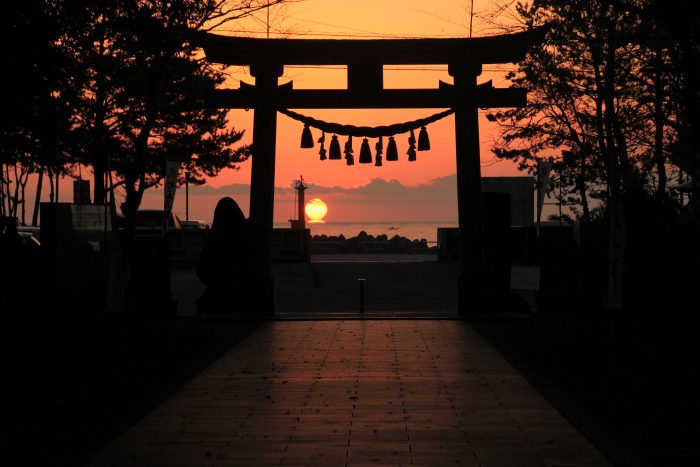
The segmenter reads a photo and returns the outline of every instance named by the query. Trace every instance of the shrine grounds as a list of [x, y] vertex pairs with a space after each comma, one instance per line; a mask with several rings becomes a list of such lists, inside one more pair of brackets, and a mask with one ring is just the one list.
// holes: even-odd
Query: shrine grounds
[[[69, 312], [8, 317], [1, 333], [5, 365], [2, 380], [7, 399], [3, 411], [3, 450], [11, 465], [81, 465], [239, 342], [261, 326], [261, 321], [220, 319], [206, 320], [194, 318], [192, 307], [199, 285], [193, 278], [192, 265], [173, 265], [173, 286], [180, 314], [171, 321], [130, 314], [75, 316]], [[692, 379], [697, 367], [697, 332], [681, 314], [667, 320], [647, 313], [610, 315], [562, 311], [556, 315], [518, 312], [474, 316], [466, 321], [501, 354], [614, 465], [691, 465], [697, 458], [697, 385]], [[400, 291], [413, 290], [433, 305], [434, 318], [449, 319], [450, 298], [429, 300], [432, 293], [442, 297], [451, 286], [444, 279], [455, 275], [454, 266], [396, 258], [391, 262], [364, 263], [372, 268], [362, 271], [370, 277], [400, 282]], [[305, 295], [331, 313], [333, 302], [321, 292], [309, 296], [309, 286], [317, 287], [318, 278], [305, 266], [288, 264], [275, 266], [280, 304], [290, 317], [304, 301], [299, 298]], [[363, 265], [326, 260], [308, 266], [324, 272], [326, 283], [349, 283], [345, 295], [332, 290], [340, 317], [356, 318], [357, 290], [356, 274]], [[515, 268], [513, 288], [532, 306], [537, 270], [522, 264]], [[430, 314], [421, 303], [405, 295], [398, 308], [409, 311], [412, 306], [424, 316]], [[379, 311], [367, 302], [367, 318], [396, 317], [396, 310]], [[368, 299], [382, 300], [371, 293], [372, 283], [368, 283]], [[330, 319], [317, 313], [307, 319]], [[422, 268], [428, 268], [430, 274], [415, 274]]]

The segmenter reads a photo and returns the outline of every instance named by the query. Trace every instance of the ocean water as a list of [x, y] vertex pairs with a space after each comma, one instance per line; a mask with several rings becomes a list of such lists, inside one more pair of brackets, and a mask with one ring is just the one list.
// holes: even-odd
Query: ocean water
[[[318, 235], [337, 236], [341, 234], [347, 238], [356, 236], [362, 231], [374, 236], [385, 234], [390, 238], [397, 235], [413, 240], [419, 240], [424, 239], [429, 242], [437, 242], [437, 227], [457, 227], [457, 221], [426, 221], [396, 222], [387, 221], [385, 222], [341, 222], [307, 223], [306, 225], [311, 231], [311, 235]], [[275, 227], [281, 228], [290, 226], [288, 222], [283, 223], [275, 223]]]

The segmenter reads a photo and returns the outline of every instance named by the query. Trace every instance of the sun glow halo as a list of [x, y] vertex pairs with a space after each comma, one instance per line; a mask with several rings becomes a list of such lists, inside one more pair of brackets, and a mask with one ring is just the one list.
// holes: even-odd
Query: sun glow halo
[[306, 203], [305, 208], [305, 212], [309, 219], [309, 223], [324, 223], [323, 217], [327, 214], [328, 210], [327, 206], [321, 199], [315, 198]]

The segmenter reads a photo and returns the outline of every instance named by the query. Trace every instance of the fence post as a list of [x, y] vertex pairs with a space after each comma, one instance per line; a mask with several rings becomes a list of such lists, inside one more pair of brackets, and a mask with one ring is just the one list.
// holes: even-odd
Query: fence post
[[363, 278], [359, 278], [358, 280], [359, 284], [360, 296], [359, 311], [361, 315], [364, 314], [365, 303], [365, 279]]

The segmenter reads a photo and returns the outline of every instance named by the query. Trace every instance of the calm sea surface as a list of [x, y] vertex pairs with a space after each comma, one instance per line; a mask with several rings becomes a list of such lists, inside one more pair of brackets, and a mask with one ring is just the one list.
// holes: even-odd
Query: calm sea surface
[[[409, 222], [337, 222], [315, 223], [307, 223], [307, 228], [311, 228], [311, 235], [321, 235], [336, 236], [342, 234], [347, 238], [356, 236], [359, 232], [363, 231], [370, 235], [375, 236], [385, 234], [390, 238], [397, 235], [411, 239], [424, 239], [430, 242], [437, 242], [437, 227], [457, 227], [457, 223], [453, 221]], [[289, 223], [285, 222], [283, 223], [275, 223], [275, 227], [289, 227]]]

